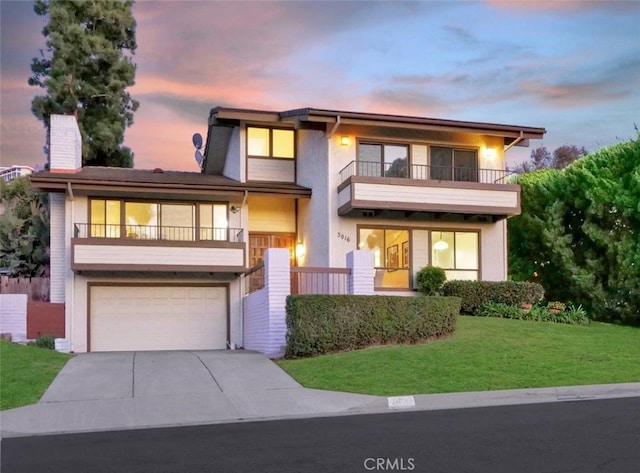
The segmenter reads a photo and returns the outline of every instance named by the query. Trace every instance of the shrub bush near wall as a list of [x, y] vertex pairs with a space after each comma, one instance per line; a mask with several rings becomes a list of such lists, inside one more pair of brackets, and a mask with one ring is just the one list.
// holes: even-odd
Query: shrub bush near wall
[[286, 358], [302, 357], [392, 343], [414, 343], [451, 334], [454, 330], [457, 316], [460, 311], [461, 300], [457, 297], [410, 297], [388, 296], [336, 295], [296, 295], [287, 297], [286, 309], [287, 335]]
[[544, 290], [542, 286], [536, 283], [515, 281], [474, 281], [452, 280], [447, 282], [443, 285], [442, 294], [446, 296], [456, 296], [461, 298], [461, 312], [468, 314], [475, 314], [478, 310], [481, 304], [488, 302], [493, 302], [516, 306], [524, 304], [534, 304], [542, 300], [544, 296]]

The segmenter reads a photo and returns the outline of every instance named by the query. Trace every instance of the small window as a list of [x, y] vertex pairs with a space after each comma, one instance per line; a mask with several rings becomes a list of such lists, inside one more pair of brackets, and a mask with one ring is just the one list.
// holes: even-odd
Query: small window
[[259, 128], [249, 127], [247, 130], [248, 140], [247, 153], [249, 156], [270, 157], [270, 130], [265, 128]]
[[295, 158], [295, 134], [293, 130], [263, 128], [255, 127], [247, 127], [247, 155], [253, 157], [267, 157], [291, 159]]
[[227, 208], [227, 204], [200, 204], [200, 229], [199, 240], [217, 240], [224, 241], [228, 240], [228, 231]]
[[92, 199], [90, 205], [90, 227], [88, 233], [90, 237], [107, 238], [120, 238], [120, 210], [121, 208], [120, 201], [115, 200], [97, 199]]

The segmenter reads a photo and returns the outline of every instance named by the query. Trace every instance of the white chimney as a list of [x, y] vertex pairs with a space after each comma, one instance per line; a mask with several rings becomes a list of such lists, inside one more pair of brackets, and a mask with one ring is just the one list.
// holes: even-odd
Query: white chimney
[[82, 140], [80, 131], [74, 115], [50, 115], [50, 143], [49, 147], [50, 167], [50, 172], [59, 172], [74, 173], [78, 171], [82, 168]]

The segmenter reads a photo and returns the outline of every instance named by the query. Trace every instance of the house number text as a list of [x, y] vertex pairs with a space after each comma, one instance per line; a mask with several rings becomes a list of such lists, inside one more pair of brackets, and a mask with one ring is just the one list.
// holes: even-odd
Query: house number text
[[337, 238], [338, 238], [347, 242], [350, 243], [351, 239], [350, 236], [343, 234], [345, 233], [337, 232]]

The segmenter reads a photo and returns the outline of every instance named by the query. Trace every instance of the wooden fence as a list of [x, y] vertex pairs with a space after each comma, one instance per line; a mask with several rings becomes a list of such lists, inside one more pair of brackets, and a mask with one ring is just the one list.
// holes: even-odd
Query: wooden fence
[[4, 276], [0, 276], [0, 294], [27, 294], [28, 300], [34, 301], [49, 302], [49, 293], [50, 281], [49, 277], [19, 278], [15, 278], [3, 275]]

